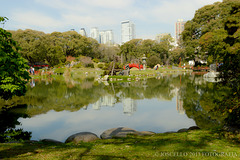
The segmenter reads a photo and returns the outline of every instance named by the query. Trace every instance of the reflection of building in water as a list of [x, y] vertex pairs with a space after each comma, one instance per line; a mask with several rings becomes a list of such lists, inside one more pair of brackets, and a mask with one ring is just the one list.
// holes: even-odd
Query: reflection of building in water
[[108, 106], [113, 107], [115, 103], [115, 97], [112, 95], [106, 95], [102, 97], [101, 97], [97, 102], [92, 105], [93, 107], [93, 109], [98, 110], [103, 106]]
[[183, 100], [181, 98], [180, 93], [179, 95], [180, 89], [178, 88], [176, 88], [172, 90], [171, 93], [172, 94], [176, 95], [176, 110], [177, 110], [179, 114], [185, 114], [185, 111], [183, 107]]
[[179, 94], [179, 88], [178, 91], [176, 93], [176, 110], [177, 110], [179, 114], [185, 114], [185, 111], [183, 107], [183, 101], [181, 100], [181, 96]]
[[130, 116], [137, 110], [137, 106], [135, 100], [134, 100], [130, 98], [124, 98], [122, 102], [123, 102], [123, 108], [124, 114], [126, 114]]

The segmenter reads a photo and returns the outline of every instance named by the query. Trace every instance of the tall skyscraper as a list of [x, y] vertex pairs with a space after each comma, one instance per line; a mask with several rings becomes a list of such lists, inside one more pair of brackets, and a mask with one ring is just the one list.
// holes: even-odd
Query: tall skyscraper
[[136, 38], [135, 31], [135, 26], [131, 21], [127, 20], [128, 21], [122, 21], [121, 24], [121, 42], [122, 44], [126, 42]]
[[79, 34], [81, 34], [83, 36], [87, 36], [86, 32], [84, 28], [81, 28], [79, 32]]
[[103, 44], [111, 45], [115, 43], [114, 42], [113, 31], [111, 30], [104, 30], [106, 31], [101, 31], [99, 32], [100, 38], [100, 43]]
[[97, 40], [99, 43], [100, 41], [99, 31], [97, 27], [92, 27], [90, 30], [90, 37]]
[[180, 34], [183, 32], [185, 23], [187, 22], [182, 20], [184, 19], [178, 19], [178, 20], [175, 24], [175, 35], [176, 43], [178, 43], [180, 39], [180, 35], [181, 36]]

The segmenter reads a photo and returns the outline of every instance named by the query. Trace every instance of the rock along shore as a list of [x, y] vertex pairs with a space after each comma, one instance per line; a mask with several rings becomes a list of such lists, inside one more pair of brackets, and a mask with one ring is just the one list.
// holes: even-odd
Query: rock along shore
[[[100, 135], [100, 139], [95, 133], [89, 132], [80, 132], [72, 135], [68, 137], [65, 141], [65, 143], [72, 143], [77, 144], [81, 142], [89, 142], [101, 139], [108, 139], [117, 138], [126, 137], [129, 135], [134, 135], [141, 136], [152, 135], [156, 134], [156, 133], [149, 131], [137, 131], [133, 129], [125, 127], [120, 127], [116, 128], [112, 128], [105, 131]], [[197, 126], [193, 126], [188, 128], [183, 128], [179, 130], [176, 132], [172, 131], [166, 132], [163, 133], [177, 133], [186, 132], [192, 130], [196, 130], [201, 129]], [[59, 144], [64, 143], [53, 139], [42, 139], [41, 142], [54, 143]]]

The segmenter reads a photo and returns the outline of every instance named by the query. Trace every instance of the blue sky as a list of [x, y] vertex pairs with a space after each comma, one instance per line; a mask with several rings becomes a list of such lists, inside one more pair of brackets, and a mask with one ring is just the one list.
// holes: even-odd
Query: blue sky
[[90, 27], [97, 27], [101, 30], [107, 30], [111, 29], [114, 33], [115, 41], [119, 43], [121, 38], [121, 21], [130, 20], [135, 24], [137, 38], [152, 39], [158, 34], [163, 33], [171, 33], [174, 37], [174, 24], [179, 19], [188, 20], [192, 19], [196, 10], [204, 6], [222, 0], [0, 0], [1, 2], [0, 16], [8, 17], [9, 21], [4, 26], [4, 28], [9, 30], [26, 29], [32, 29], [42, 31], [46, 33], [50, 33], [54, 31], [64, 32], [74, 28], [78, 33], [81, 28], [85, 28], [85, 29], [89, 35]]

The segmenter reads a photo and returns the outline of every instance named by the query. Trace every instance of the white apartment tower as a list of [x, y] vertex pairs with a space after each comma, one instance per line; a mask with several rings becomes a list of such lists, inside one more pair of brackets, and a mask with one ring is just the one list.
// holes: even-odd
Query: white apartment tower
[[115, 43], [114, 42], [113, 31], [111, 30], [107, 30], [105, 31], [101, 31], [99, 32], [100, 36], [100, 43], [103, 44], [111, 45]]
[[97, 40], [99, 43], [100, 41], [99, 31], [97, 27], [92, 27], [90, 30], [90, 37]]
[[86, 32], [84, 28], [81, 28], [79, 32], [79, 34], [83, 35], [81, 36], [86, 36], [87, 38], [87, 36]]
[[178, 19], [178, 20], [175, 24], [175, 35], [176, 43], [178, 43], [180, 39], [180, 35], [181, 36], [180, 34], [183, 32], [185, 23], [187, 22], [182, 20], [184, 19]]
[[127, 20], [128, 21], [122, 21], [121, 24], [121, 42], [122, 44], [126, 42], [136, 38], [135, 31], [135, 26], [131, 21]]

